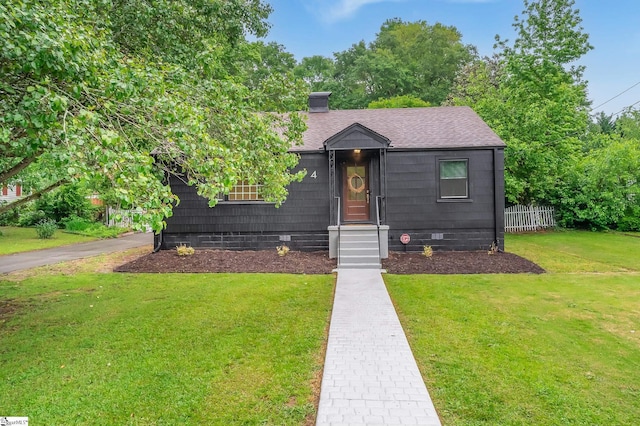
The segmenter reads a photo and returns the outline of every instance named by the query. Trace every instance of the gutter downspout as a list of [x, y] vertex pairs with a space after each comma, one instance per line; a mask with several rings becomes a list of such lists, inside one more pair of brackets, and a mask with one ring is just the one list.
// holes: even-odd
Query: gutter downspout
[[157, 253], [160, 249], [162, 245], [163, 241], [163, 233], [162, 229], [159, 233], [154, 235], [154, 246], [153, 253]]

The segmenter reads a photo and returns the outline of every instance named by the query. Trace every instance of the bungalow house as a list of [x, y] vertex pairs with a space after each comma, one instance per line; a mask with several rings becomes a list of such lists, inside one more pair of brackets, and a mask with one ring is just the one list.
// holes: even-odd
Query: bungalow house
[[294, 250], [325, 250], [342, 265], [365, 266], [378, 263], [392, 250], [421, 251], [426, 244], [437, 250], [487, 250], [494, 242], [500, 249], [504, 249], [504, 143], [470, 107], [445, 107], [357, 110], [329, 110], [329, 91], [310, 94], [306, 130], [301, 146], [291, 147], [300, 157], [298, 168], [308, 170], [304, 181], [290, 184], [288, 199], [278, 208], [261, 200], [258, 186], [237, 185], [226, 199], [213, 208], [208, 207], [207, 201], [178, 179], [170, 179], [171, 188], [182, 202], [174, 208], [174, 215], [166, 220], [167, 228], [155, 238], [157, 249], [172, 249], [182, 243], [198, 248], [239, 249], [272, 249], [284, 243]]

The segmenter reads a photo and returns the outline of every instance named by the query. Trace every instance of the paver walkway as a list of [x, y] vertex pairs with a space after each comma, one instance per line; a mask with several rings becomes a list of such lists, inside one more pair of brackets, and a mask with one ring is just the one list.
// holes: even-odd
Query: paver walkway
[[109, 253], [147, 245], [153, 245], [153, 233], [137, 233], [126, 236], [112, 239], [106, 239], [34, 251], [0, 256], [0, 274], [6, 273], [72, 260], [94, 256], [105, 253]]
[[379, 270], [339, 269], [328, 342], [316, 425], [441, 425], [383, 281]]

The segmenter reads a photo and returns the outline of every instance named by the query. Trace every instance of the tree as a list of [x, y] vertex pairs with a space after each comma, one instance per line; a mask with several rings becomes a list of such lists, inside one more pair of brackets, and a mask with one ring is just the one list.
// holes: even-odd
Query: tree
[[622, 115], [615, 121], [615, 128], [618, 133], [622, 136], [626, 138], [633, 139], [640, 143], [640, 109], [635, 109], [629, 108], [622, 113]]
[[294, 68], [294, 75], [298, 78], [304, 80], [311, 92], [325, 91], [330, 90], [332, 84], [335, 71], [335, 65], [332, 59], [318, 55], [303, 58], [299, 64]]
[[35, 195], [66, 182], [85, 182], [88, 186], [109, 193], [124, 204], [143, 207], [147, 210], [146, 218], [158, 231], [177, 199], [165, 181], [164, 173], [174, 174], [195, 187], [214, 206], [219, 193], [227, 191], [240, 179], [263, 183], [264, 199], [280, 202], [287, 196], [286, 185], [302, 175], [289, 173], [298, 158], [288, 152], [292, 144], [300, 141], [304, 126], [301, 117], [286, 112], [300, 110], [305, 103], [301, 87], [274, 72], [252, 87], [244, 67], [246, 54], [257, 49], [245, 40], [245, 33], [260, 37], [269, 29], [265, 21], [271, 8], [257, 0], [232, 0], [224, 2], [206, 0], [104, 2], [99, 0], [10, 0], [0, 6], [0, 184], [21, 180]]
[[466, 76], [459, 78], [449, 99], [453, 104], [471, 105], [508, 145], [505, 151], [505, 181], [507, 202], [513, 203], [552, 202], [553, 189], [561, 180], [571, 163], [571, 158], [581, 151], [581, 138], [585, 135], [589, 122], [586, 86], [581, 79], [583, 68], [575, 65], [575, 61], [592, 48], [580, 24], [581, 20], [572, 0], [541, 0], [533, 2], [524, 0], [523, 18], [516, 17], [514, 25], [517, 37], [512, 45], [497, 36], [497, 47], [501, 48], [497, 56], [497, 62], [486, 60], [468, 68]]
[[640, 231], [640, 143], [636, 140], [623, 138], [617, 135], [598, 134], [596, 137], [602, 141], [592, 144], [596, 147], [580, 157], [575, 157], [563, 180], [554, 189], [560, 225], [570, 227], [580, 227], [598, 230], [615, 228], [626, 231]]
[[596, 128], [598, 132], [606, 134], [610, 134], [614, 133], [616, 124], [616, 120], [614, 119], [612, 115], [608, 115], [603, 112], [601, 112], [595, 116], [595, 122]]
[[379, 99], [376, 101], [371, 101], [367, 107], [369, 109], [396, 108], [406, 108], [423, 107], [427, 107], [432, 106], [427, 102], [423, 101], [423, 100], [410, 95], [405, 95], [401, 96], [397, 96], [392, 98], [384, 99]]
[[399, 19], [390, 19], [383, 24], [375, 40], [367, 45], [364, 41], [353, 44], [349, 49], [334, 54], [334, 60], [321, 57], [304, 58], [296, 69], [296, 74], [305, 79], [312, 90], [332, 91], [332, 106], [341, 109], [352, 109], [365, 108], [368, 104], [381, 98], [393, 98], [399, 96], [411, 96], [438, 106], [447, 96], [456, 73], [472, 56], [473, 47], [461, 44], [461, 35], [456, 28], [440, 24], [430, 25], [426, 21], [406, 22]]

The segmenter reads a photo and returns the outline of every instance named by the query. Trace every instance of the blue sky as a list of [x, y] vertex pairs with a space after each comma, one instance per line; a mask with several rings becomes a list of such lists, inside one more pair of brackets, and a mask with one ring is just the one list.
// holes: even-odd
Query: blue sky
[[[299, 60], [306, 56], [319, 55], [332, 57], [333, 53], [348, 49], [351, 45], [360, 41], [370, 42], [374, 40], [381, 25], [386, 19], [398, 17], [406, 21], [426, 20], [430, 25], [438, 22], [456, 27], [462, 34], [464, 43], [477, 46], [481, 55], [492, 55], [496, 33], [503, 38], [513, 39], [514, 34], [512, 26], [514, 15], [520, 15], [524, 7], [522, 0], [266, 0], [275, 8], [270, 18], [272, 27], [267, 40], [280, 43]], [[590, 43], [595, 47], [579, 62], [586, 66], [585, 78], [589, 83], [589, 98], [593, 101], [594, 112], [603, 111], [608, 114], [614, 114], [635, 103], [640, 101], [640, 84], [632, 88], [633, 84], [640, 83], [640, 0], [577, 0], [575, 5], [580, 11], [584, 31], [590, 35]], [[630, 88], [627, 92], [599, 107], [599, 105]], [[634, 106], [640, 108], [640, 102]]]

